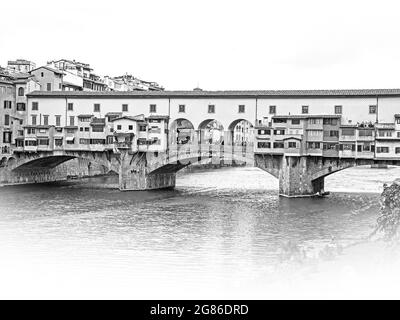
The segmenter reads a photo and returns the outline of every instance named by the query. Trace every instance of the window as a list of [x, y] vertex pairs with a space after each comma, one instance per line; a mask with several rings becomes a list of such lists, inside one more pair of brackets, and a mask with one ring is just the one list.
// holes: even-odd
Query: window
[[90, 130], [89, 131], [90, 128], [89, 127], [85, 127], [84, 130], [85, 132], [89, 132]]
[[75, 124], [75, 117], [74, 116], [70, 116], [69, 118], [70, 120], [69, 124], [70, 126], [74, 126]]
[[102, 126], [93, 126], [92, 128], [92, 132], [104, 132], [104, 127]]
[[140, 125], [139, 127], [139, 131], [143, 132], [147, 131], [147, 127], [144, 125]]
[[114, 137], [112, 136], [107, 136], [107, 144], [113, 144], [114, 142]]
[[90, 139], [86, 139], [82, 138], [79, 140], [79, 144], [83, 144], [88, 145], [90, 144]]
[[334, 108], [334, 113], [337, 114], [342, 114], [342, 106], [340, 105], [336, 105]]
[[25, 103], [17, 103], [17, 111], [26, 111], [26, 107]]
[[49, 120], [48, 122], [49, 118], [49, 115], [43, 115], [43, 123], [46, 127], [49, 123]]
[[307, 106], [302, 106], [302, 114], [308, 114], [309, 110], [309, 107]]
[[377, 147], [377, 153], [389, 153], [389, 147]]
[[11, 143], [12, 137], [12, 133], [10, 132], [3, 132], [3, 143]]
[[68, 109], [67, 107], [68, 111], [73, 111], [73, 103], [68, 103]]
[[345, 136], [354, 136], [355, 134], [355, 129], [353, 128], [343, 128], [342, 131], [342, 135]]
[[60, 139], [55, 139], [55, 145], [56, 147], [60, 147], [63, 146], [63, 139], [62, 138]]
[[310, 149], [320, 149], [320, 142], [308, 142], [307, 148], [308, 147]]
[[51, 83], [47, 83], [47, 91], [51, 91]]
[[258, 148], [269, 148], [271, 147], [271, 143], [269, 142], [258, 142], [257, 145]]
[[215, 105], [208, 105], [208, 113], [215, 113]]
[[309, 137], [310, 136], [315, 136], [313, 137], [320, 136], [322, 132], [323, 131], [317, 130], [309, 130], [307, 132]]
[[179, 113], [185, 113], [185, 105], [179, 105]]
[[238, 108], [238, 113], [245, 113], [245, 105], [239, 105]]
[[38, 145], [47, 146], [49, 145], [49, 139], [39, 139], [38, 141]]
[[106, 140], [105, 142], [105, 139], [90, 139], [90, 144], [105, 144]]
[[36, 140], [34, 141], [30, 140], [26, 140], [25, 142], [25, 146], [35, 146], [37, 145], [37, 141]]
[[309, 123], [312, 124], [321, 124], [322, 120], [321, 122], [321, 119], [315, 118], [311, 118], [313, 119], [309, 119]]
[[355, 144], [340, 144], [339, 146], [339, 150], [342, 151], [355, 151]]
[[128, 112], [128, 104], [122, 104], [122, 112]]
[[156, 105], [155, 104], [151, 104], [150, 107], [150, 113], [156, 113], [157, 112], [156, 109]]
[[299, 125], [300, 123], [300, 119], [292, 119], [291, 121], [292, 125]]
[[59, 115], [57, 115], [55, 116], [56, 120], [56, 125], [57, 127], [61, 126], [61, 116]]
[[400, 154], [400, 147], [396, 147], [395, 150], [395, 152], [396, 154]]
[[369, 114], [376, 114], [376, 105], [370, 105], [369, 108]]
[[392, 137], [392, 131], [386, 130], [379, 130], [378, 133], [379, 137]]
[[71, 134], [75, 133], [75, 129], [68, 128], [66, 131], [68, 133], [73, 133]]
[[67, 144], [71, 145], [74, 144], [74, 138], [72, 137], [68, 137], [67, 140]]
[[273, 122], [276, 123], [285, 123], [288, 121], [285, 119], [277, 118], [273, 118]]
[[41, 77], [44, 77], [44, 73], [42, 71], [41, 73]]
[[129, 125], [128, 129], [131, 130], [133, 130], [133, 125]]
[[12, 107], [12, 101], [4, 101], [4, 109], [11, 109]]
[[284, 148], [284, 143], [282, 142], [274, 142], [273, 144], [273, 148]]
[[367, 136], [372, 137], [373, 133], [373, 130], [369, 129], [360, 129], [359, 128], [358, 133], [360, 137], [365, 137]]
[[28, 135], [33, 134], [35, 134], [36, 130], [35, 128], [27, 128], [27, 133]]
[[326, 150], [337, 150], [338, 148], [338, 144], [336, 143], [324, 143], [323, 145], [323, 149]]
[[258, 132], [259, 135], [269, 135], [271, 134], [271, 130], [267, 129], [268, 130], [263, 130], [259, 129]]
[[37, 111], [39, 107], [39, 103], [37, 102], [32, 102], [32, 111]]
[[400, 124], [400, 117], [397, 117], [396, 119], [396, 123], [399, 124]]
[[32, 115], [31, 117], [32, 121], [32, 125], [36, 125], [37, 123], [37, 115]]
[[336, 126], [338, 123], [338, 119], [334, 118], [327, 118], [323, 119], [323, 124], [326, 125]]
[[94, 112], [100, 112], [100, 104], [94, 104]]
[[22, 87], [21, 86], [18, 90], [18, 96], [24, 96], [24, 88]]
[[276, 106], [274, 105], [270, 105], [269, 108], [269, 114], [276, 114]]
[[288, 148], [297, 148], [297, 143], [295, 142], [288, 142]]
[[82, 127], [80, 127], [80, 132], [83, 132], [84, 130], [84, 128]]
[[122, 130], [122, 125], [117, 125], [117, 130]]
[[285, 134], [285, 130], [274, 130], [274, 135], [284, 135]]
[[5, 118], [4, 123], [4, 125], [9, 126], [10, 124], [10, 116], [6, 114], [4, 120]]
[[339, 137], [339, 131], [335, 130], [325, 130], [324, 133], [324, 137]]

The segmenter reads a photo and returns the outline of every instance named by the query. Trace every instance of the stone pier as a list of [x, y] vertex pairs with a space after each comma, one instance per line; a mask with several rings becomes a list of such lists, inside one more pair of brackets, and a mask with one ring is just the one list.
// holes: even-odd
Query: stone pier
[[324, 176], [313, 180], [312, 175], [312, 171], [310, 169], [311, 161], [310, 157], [294, 157], [286, 156], [282, 158], [281, 167], [279, 173], [279, 193], [281, 196], [294, 197], [303, 197], [324, 193]]
[[176, 177], [176, 172], [157, 172], [151, 173], [151, 169], [154, 167], [154, 163], [157, 161], [157, 157], [152, 153], [141, 152], [131, 153], [127, 150], [120, 150], [119, 186], [120, 191], [133, 191], [157, 189], [167, 188], [171, 188], [175, 187]]

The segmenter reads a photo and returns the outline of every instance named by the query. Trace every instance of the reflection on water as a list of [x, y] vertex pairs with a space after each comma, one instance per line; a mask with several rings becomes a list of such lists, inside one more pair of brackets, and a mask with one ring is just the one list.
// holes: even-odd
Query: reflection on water
[[19, 270], [18, 278], [31, 270], [56, 277], [84, 270], [90, 270], [83, 278], [87, 280], [97, 272], [103, 280], [115, 283], [115, 277], [121, 276], [121, 283], [129, 283], [128, 278], [140, 286], [147, 285], [169, 286], [181, 283], [190, 287], [239, 285], [260, 277], [278, 261], [279, 248], [289, 240], [313, 250], [330, 242], [333, 236], [343, 244], [368, 235], [379, 211], [378, 198], [383, 183], [400, 176], [400, 169], [349, 169], [331, 176], [326, 180], [326, 190], [337, 191], [325, 198], [286, 199], [277, 196], [278, 181], [261, 170], [253, 168], [229, 168], [179, 175], [176, 190], [140, 192], [120, 192], [116, 189], [118, 177], [95, 178], [42, 185], [9, 187], [0, 189], [0, 256], [4, 270]]

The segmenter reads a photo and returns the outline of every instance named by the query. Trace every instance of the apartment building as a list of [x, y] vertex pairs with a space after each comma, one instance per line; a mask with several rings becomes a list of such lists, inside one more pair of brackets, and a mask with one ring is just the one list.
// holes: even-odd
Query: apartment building
[[36, 64], [33, 62], [28, 60], [22, 59], [18, 59], [14, 60], [8, 61], [7, 66], [7, 70], [10, 74], [19, 73], [28, 73], [36, 68]]

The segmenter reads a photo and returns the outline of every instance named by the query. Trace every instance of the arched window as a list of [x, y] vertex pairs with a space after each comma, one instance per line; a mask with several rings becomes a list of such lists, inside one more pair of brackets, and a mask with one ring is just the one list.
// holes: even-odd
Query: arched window
[[22, 87], [21, 86], [18, 90], [18, 96], [24, 96], [24, 88]]

